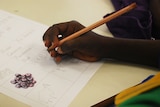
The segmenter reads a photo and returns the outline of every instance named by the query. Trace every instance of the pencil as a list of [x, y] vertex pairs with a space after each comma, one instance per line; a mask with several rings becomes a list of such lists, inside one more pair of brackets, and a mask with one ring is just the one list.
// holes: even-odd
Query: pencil
[[78, 31], [63, 39], [59, 41], [58, 46], [62, 45], [65, 41], [71, 40], [89, 31], [94, 29], [94, 28], [98, 27], [103, 24], [108, 22], [118, 17], [118, 16], [122, 16], [121, 15], [128, 12], [136, 7], [136, 3], [133, 3], [125, 7], [110, 15], [96, 22], [89, 26], [84, 28], [84, 29]]
[[[96, 22], [91, 25], [80, 30], [76, 32], [61, 40], [60, 41], [56, 40], [57, 41], [53, 44], [55, 45], [50, 46], [48, 49], [48, 50], [52, 50], [59, 46], [60, 46], [66, 41], [71, 40], [82, 35], [83, 34], [91, 30], [93, 30], [93, 29], [98, 27], [105, 23], [106, 23], [122, 15], [123, 14], [124, 14], [130, 11], [136, 7], [137, 6], [136, 3], [133, 3], [119, 10], [104, 18]], [[60, 62], [61, 61], [61, 57], [59, 56], [58, 56], [55, 58], [56, 62]]]

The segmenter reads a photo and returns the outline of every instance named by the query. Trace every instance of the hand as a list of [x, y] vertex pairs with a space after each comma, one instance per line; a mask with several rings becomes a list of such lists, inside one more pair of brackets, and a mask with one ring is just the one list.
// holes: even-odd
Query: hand
[[[70, 55], [79, 59], [87, 61], [96, 61], [101, 58], [99, 57], [101, 56], [98, 50], [99, 49], [103, 50], [101, 46], [100, 45], [103, 40], [103, 37], [91, 31], [86, 33], [82, 35], [81, 36], [69, 41], [64, 42], [61, 46], [59, 46], [58, 45], [58, 41], [80, 30], [84, 28], [84, 26], [79, 23], [75, 21], [71, 21], [69, 22], [68, 22], [56, 24], [50, 27], [45, 33], [43, 37], [43, 40], [45, 45], [48, 49], [49, 52], [52, 57], [54, 57], [56, 62], [59, 62], [61, 58], [62, 55]], [[56, 47], [57, 50], [55, 50], [54, 44], [55, 45], [59, 47]], [[58, 35], [62, 35], [62, 37], [58, 37]], [[50, 47], [54, 47], [54, 48], [50, 48]]]
[[[84, 28], [84, 26], [79, 23], [75, 21], [70, 21], [72, 22], [68, 22], [56, 24], [49, 28], [45, 33], [43, 37], [43, 42], [44, 40], [45, 45], [48, 49], [48, 50], [52, 57], [54, 57], [56, 62], [60, 61], [62, 55], [70, 55], [79, 59], [87, 61], [96, 61], [100, 59], [101, 58], [107, 58], [125, 61], [128, 62], [132, 62], [134, 63], [147, 65], [157, 67], [159, 66], [159, 61], [156, 61], [159, 59], [160, 47], [160, 40], [152, 40], [130, 39], [126, 39], [105, 37], [97, 34], [91, 31], [84, 34], [74, 39], [65, 42], [60, 46], [57, 45], [59, 40], [60, 40]], [[55, 52], [55, 48], [49, 48], [55, 46], [53, 45], [58, 46], [58, 50], [56, 51]], [[59, 39], [58, 35], [63, 35]]]

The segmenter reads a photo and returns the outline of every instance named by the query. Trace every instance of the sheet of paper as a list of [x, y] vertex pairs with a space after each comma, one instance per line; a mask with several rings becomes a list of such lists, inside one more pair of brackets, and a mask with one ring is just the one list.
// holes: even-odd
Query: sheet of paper
[[[102, 64], [102, 62], [90, 63], [75, 59], [66, 57], [61, 63], [57, 64], [54, 62], [53, 58], [51, 58], [43, 44], [42, 37], [45, 31], [47, 30], [48, 26], [17, 16], [7, 12], [0, 10], [0, 92], [9, 96], [17, 100], [27, 104], [33, 107], [67, 107], [78, 93], [85, 85], [88, 81]], [[9, 82], [14, 79], [16, 73], [24, 74], [31, 73], [34, 78], [37, 82], [34, 87], [30, 87], [26, 89], [20, 88], [16, 88], [15, 85]]]

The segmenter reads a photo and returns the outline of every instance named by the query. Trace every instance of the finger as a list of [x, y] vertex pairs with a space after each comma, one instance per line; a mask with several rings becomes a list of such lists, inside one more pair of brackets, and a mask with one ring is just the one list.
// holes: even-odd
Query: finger
[[52, 44], [48, 49], [48, 51], [56, 50], [57, 45], [58, 47], [58, 42], [56, 42], [52, 43]]
[[64, 54], [64, 53], [61, 48], [62, 47], [57, 47], [56, 51], [60, 54]]
[[52, 36], [53, 38], [53, 35], [59, 36], [57, 35], [62, 35], [64, 36], [60, 39], [64, 38], [69, 35], [73, 34], [73, 33], [78, 31], [83, 28], [85, 27], [76, 21], [70, 21], [68, 22], [61, 23], [57, 24], [52, 25], [54, 26], [49, 27], [49, 29], [47, 29], [47, 30], [43, 36], [43, 40], [50, 39], [51, 43], [53, 39]]
[[52, 43], [48, 40], [44, 40], [46, 41], [43, 41], [45, 46], [46, 47], [50, 47]]
[[48, 51], [55, 50], [55, 49], [58, 45], [59, 41], [57, 37], [54, 37], [54, 42], [53, 40], [52, 44], [48, 49]]
[[59, 35], [59, 31], [57, 27], [52, 27], [54, 26], [51, 27], [48, 29], [47, 30], [44, 34], [43, 37], [43, 41], [46, 47], [48, 47], [48, 48], [52, 46], [54, 42], [56, 42], [58, 39], [57, 35]]
[[56, 36], [58, 38], [57, 36], [63, 34], [66, 30], [67, 29], [66, 25], [67, 27], [66, 23], [58, 23], [60, 24], [55, 24], [47, 29], [48, 30], [44, 33], [43, 37], [43, 41], [49, 40], [50, 42], [54, 42], [52, 41], [56, 38], [53, 38]]
[[56, 57], [56, 55], [57, 53], [53, 50], [49, 52], [51, 57]]
[[53, 50], [48, 50], [48, 52], [53, 52], [51, 51], [56, 52], [59, 54], [64, 54], [64, 53], [61, 48], [62, 47], [57, 47]]
[[56, 63], [60, 63], [62, 59], [63, 58], [59, 55], [55, 57], [54, 58]]
[[54, 50], [50, 51], [51, 58], [52, 57], [54, 57], [55, 62], [57, 63], [61, 62], [62, 59], [60, 54], [59, 54], [55, 51]]

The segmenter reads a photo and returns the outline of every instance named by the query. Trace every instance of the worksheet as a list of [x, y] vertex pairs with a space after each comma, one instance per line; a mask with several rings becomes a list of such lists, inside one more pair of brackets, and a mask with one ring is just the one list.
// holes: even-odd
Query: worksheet
[[[67, 107], [75, 97], [86, 84], [89, 80], [103, 63], [102, 61], [94, 63], [85, 62], [74, 58], [68, 57], [64, 57], [59, 64], [55, 63], [54, 59], [48, 53], [46, 48], [43, 43], [42, 37], [44, 33], [48, 28], [48, 26], [39, 23], [4, 11], [0, 10], [0, 92], [17, 100], [24, 103], [29, 105], [32, 107]], [[30, 85], [19, 85], [23, 83], [22, 82]], [[29, 79], [27, 78], [29, 74]], [[21, 77], [20, 79], [19, 74]]]

